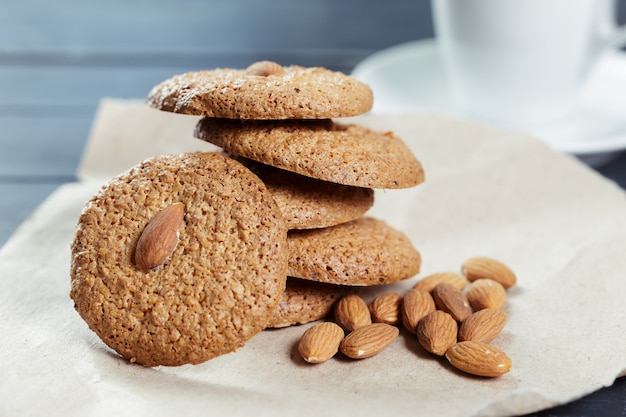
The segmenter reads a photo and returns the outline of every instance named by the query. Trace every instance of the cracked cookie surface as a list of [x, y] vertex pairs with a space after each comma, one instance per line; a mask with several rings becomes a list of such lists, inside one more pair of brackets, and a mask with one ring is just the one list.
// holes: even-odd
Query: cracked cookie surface
[[[286, 279], [286, 228], [279, 209], [264, 184], [250, 171], [239, 163], [218, 153], [194, 153], [150, 158], [110, 181], [88, 202], [79, 219], [72, 247], [71, 278], [71, 297], [79, 314], [104, 343], [129, 360], [146, 366], [196, 364], [237, 349], [266, 326], [284, 292]], [[137, 267], [134, 257], [135, 244], [146, 225], [161, 209], [176, 203], [184, 204], [184, 219], [179, 231], [179, 240], [170, 257], [164, 264], [146, 272]]]
[[410, 278], [419, 272], [421, 264], [421, 256], [406, 235], [388, 225], [384, 221], [370, 217], [362, 217], [356, 220], [324, 229], [294, 230], [288, 232], [288, 246], [289, 250], [288, 271], [289, 276], [321, 282], [354, 286], [365, 286], [385, 284]]
[[195, 137], [218, 146], [231, 154], [245, 157], [272, 166], [313, 178], [345, 185], [369, 188], [396, 189], [412, 187], [421, 184], [424, 180], [423, 167], [403, 141], [391, 132], [379, 132], [360, 125], [337, 123], [331, 120], [253, 121], [206, 118], [202, 118], [197, 124], [194, 133]]
[[356, 116], [369, 111], [373, 103], [373, 96], [370, 87], [351, 76], [320, 67], [284, 66], [272, 63], [283, 70], [258, 71], [254, 63], [247, 69], [222, 68], [178, 74], [158, 84], [149, 92], [147, 104], [160, 110], [178, 113], [219, 118], [276, 120], [281, 119], [319, 119]]

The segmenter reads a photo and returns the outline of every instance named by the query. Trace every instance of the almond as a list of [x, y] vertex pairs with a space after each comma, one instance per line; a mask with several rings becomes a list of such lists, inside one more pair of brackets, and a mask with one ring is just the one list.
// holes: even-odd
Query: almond
[[459, 329], [458, 336], [458, 341], [474, 341], [478, 342], [489, 343], [498, 336], [504, 327], [507, 320], [506, 314], [499, 309], [487, 308], [478, 311], [469, 316], [461, 325]]
[[181, 203], [175, 203], [163, 209], [153, 217], [144, 229], [137, 242], [135, 253], [135, 262], [138, 267], [144, 271], [148, 271], [163, 264], [172, 253], [178, 244], [179, 236], [179, 231], [184, 218], [184, 205]]
[[403, 298], [401, 294], [391, 292], [389, 293], [385, 293], [378, 296], [371, 302], [369, 306], [371, 317], [373, 322], [380, 323], [395, 324], [400, 321], [400, 310]]
[[458, 324], [451, 315], [441, 310], [437, 310], [427, 315], [418, 323], [417, 330], [417, 337], [420, 344], [425, 350], [439, 356], [443, 356], [449, 348], [453, 346], [457, 341]]
[[246, 71], [249, 75], [265, 76], [274, 75], [284, 75], [284, 68], [280, 64], [270, 61], [259, 61], [249, 66]]
[[335, 306], [334, 311], [335, 321], [348, 333], [358, 328], [372, 323], [370, 312], [368, 307], [364, 300], [359, 296], [355, 294], [349, 294], [340, 299]]
[[512, 363], [510, 358], [501, 350], [495, 347], [485, 343], [470, 341], [464, 341], [457, 343], [448, 350], [445, 355], [452, 366], [462, 371], [473, 375], [489, 377], [495, 377], [500, 376], [506, 373], [511, 369]]
[[338, 352], [339, 346], [344, 337], [344, 331], [340, 326], [332, 322], [322, 322], [311, 327], [305, 331], [301, 338], [298, 346], [298, 350], [302, 358], [309, 363], [320, 363], [326, 361], [334, 356]]
[[472, 282], [478, 279], [485, 278], [491, 279], [498, 282], [506, 289], [510, 288], [516, 284], [516, 277], [512, 270], [505, 264], [495, 259], [487, 257], [475, 257], [469, 259], [463, 263], [461, 270], [467, 279]]
[[467, 279], [460, 275], [456, 273], [452, 272], [442, 272], [438, 273], [435, 273], [427, 276], [418, 281], [413, 288], [418, 289], [425, 291], [430, 292], [440, 283], [444, 282], [454, 286], [460, 290], [462, 290], [470, 283]]
[[458, 323], [463, 321], [472, 314], [472, 310], [468, 301], [464, 293], [460, 290], [450, 284], [444, 283], [440, 283], [433, 289], [432, 294], [436, 307], [450, 314]]
[[402, 323], [407, 330], [412, 333], [416, 333], [416, 328], [420, 320], [428, 314], [436, 310], [436, 306], [432, 296], [429, 292], [416, 289], [411, 289], [405, 293], [402, 303], [401, 310]]
[[466, 289], [465, 294], [471, 306], [474, 310], [479, 310], [487, 308], [499, 309], [504, 305], [507, 295], [505, 288], [498, 282], [491, 279], [482, 278], [474, 281]]
[[370, 357], [379, 353], [395, 340], [399, 333], [398, 327], [383, 323], [374, 323], [359, 328], [347, 335], [340, 344], [340, 351], [345, 355], [354, 359], [361, 359]]

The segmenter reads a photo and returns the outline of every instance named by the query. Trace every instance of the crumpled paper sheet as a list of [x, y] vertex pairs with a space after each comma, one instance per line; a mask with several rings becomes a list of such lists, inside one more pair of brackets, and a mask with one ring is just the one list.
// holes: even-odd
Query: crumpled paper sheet
[[68, 295], [70, 250], [75, 224], [84, 204], [105, 180], [153, 154], [216, 149], [191, 137], [196, 118], [162, 113], [135, 102], [104, 100], [99, 110], [79, 174], [83, 181], [61, 187], [25, 222], [0, 252], [0, 415], [128, 416], [203, 415], [313, 416], [326, 415], [496, 416], [525, 413], [567, 402], [612, 383], [626, 369], [626, 302], [626, 201], [624, 191], [569, 157], [560, 155], [522, 133], [510, 133], [472, 122], [431, 115], [361, 116], [357, 121], [378, 130], [392, 130], [404, 139], [424, 165], [427, 182], [413, 189], [377, 191], [375, 204], [369, 214], [384, 219], [407, 234], [424, 257], [422, 271], [415, 279], [381, 288], [377, 291], [405, 291], [420, 277], [439, 271], [458, 271], [463, 260], [476, 255], [494, 256], [510, 265], [518, 275], [518, 286], [510, 290], [506, 310], [509, 320], [502, 334], [493, 343], [512, 357], [512, 372], [493, 380], [467, 376], [420, 349], [416, 339], [404, 333], [378, 356], [358, 361], [338, 357], [316, 366], [305, 364], [297, 355], [297, 342], [308, 325], [264, 331], [239, 350], [196, 366], [149, 369], [127, 363], [105, 346], [78, 316]]

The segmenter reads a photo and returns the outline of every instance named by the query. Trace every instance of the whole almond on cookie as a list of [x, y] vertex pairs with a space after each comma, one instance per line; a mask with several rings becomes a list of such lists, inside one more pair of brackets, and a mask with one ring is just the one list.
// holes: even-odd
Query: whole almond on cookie
[[401, 315], [400, 311], [403, 295], [393, 292], [378, 295], [369, 305], [372, 321], [378, 323], [397, 324], [400, 320]]
[[502, 310], [490, 308], [486, 308], [478, 311], [469, 316], [461, 325], [459, 329], [458, 336], [458, 341], [471, 341], [489, 343], [501, 332], [505, 325], [507, 318], [506, 314]]
[[163, 209], [153, 217], [146, 226], [137, 242], [135, 253], [135, 262], [140, 269], [147, 271], [163, 264], [172, 253], [178, 243], [179, 235], [179, 230], [183, 221], [184, 215], [184, 205], [181, 203], [175, 203]]
[[498, 282], [491, 279], [482, 278], [474, 281], [466, 289], [465, 294], [471, 306], [474, 310], [479, 310], [487, 308], [499, 309], [504, 305], [507, 296], [505, 288]]
[[458, 323], [463, 321], [472, 314], [472, 310], [467, 298], [463, 292], [457, 288], [447, 283], [440, 283], [433, 289], [432, 294], [436, 307], [450, 314]]
[[469, 281], [474, 281], [478, 279], [485, 278], [491, 279], [500, 283], [506, 290], [516, 284], [516, 277], [512, 270], [505, 264], [495, 259], [487, 257], [475, 257], [469, 259], [464, 262], [461, 268], [462, 272]]
[[331, 358], [338, 352], [339, 346], [344, 337], [344, 331], [340, 326], [332, 322], [323, 322], [315, 325], [306, 330], [301, 338], [298, 346], [298, 350], [302, 358], [309, 363], [321, 363]]
[[[264, 329], [275, 312], [285, 290], [287, 256], [287, 229], [279, 208], [261, 180], [243, 165], [217, 152], [184, 152], [150, 157], [110, 180], [87, 202], [80, 215], [71, 249], [70, 294], [75, 310], [102, 342], [126, 360], [146, 367], [194, 365], [237, 350]], [[163, 238], [160, 228], [173, 231], [164, 235], [173, 238], [174, 248], [163, 264], [147, 273], [138, 266], [150, 267], [142, 257], [151, 246], [139, 244], [138, 257], [135, 252], [141, 235], [153, 242]], [[171, 221], [156, 215], [165, 209], [178, 221], [183, 218], [180, 229], [162, 227]]]
[[347, 335], [340, 344], [340, 351], [345, 355], [354, 359], [361, 359], [370, 357], [379, 353], [395, 340], [400, 333], [397, 327], [383, 323], [374, 323], [359, 328]]
[[436, 355], [441, 356], [445, 354], [447, 350], [457, 342], [458, 325], [455, 319], [449, 314], [441, 310], [437, 310], [424, 317], [419, 323], [416, 330], [417, 337], [420, 344], [427, 351]]
[[283, 67], [279, 64], [272, 61], [260, 61], [252, 64], [246, 69], [246, 73], [250, 75], [264, 76], [277, 75], [283, 75], [285, 71]]
[[355, 294], [349, 294], [340, 299], [335, 306], [334, 311], [335, 320], [347, 333], [359, 328], [372, 323], [370, 312], [368, 307], [364, 300], [359, 296]]
[[454, 286], [460, 290], [462, 290], [470, 283], [467, 279], [456, 273], [452, 272], [440, 272], [438, 273], [434, 273], [423, 278], [417, 282], [413, 288], [418, 289], [425, 291], [430, 292], [440, 283], [444, 282]]
[[495, 347], [485, 343], [470, 341], [462, 341], [449, 348], [445, 355], [451, 365], [460, 370], [467, 373], [479, 376], [492, 377], [500, 376], [508, 372], [511, 368], [512, 364], [511, 360], [505, 352]]
[[416, 333], [416, 328], [420, 320], [428, 314], [436, 310], [436, 306], [432, 296], [429, 292], [416, 289], [411, 289], [405, 293], [402, 303], [401, 310], [402, 323], [407, 330], [412, 333]]

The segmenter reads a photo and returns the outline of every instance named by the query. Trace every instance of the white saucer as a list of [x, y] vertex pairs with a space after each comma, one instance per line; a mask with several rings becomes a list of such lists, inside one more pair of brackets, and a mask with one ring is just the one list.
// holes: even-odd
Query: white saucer
[[[457, 106], [449, 89], [435, 41], [428, 39], [401, 44], [375, 53], [357, 65], [351, 74], [370, 85], [374, 93], [373, 113], [432, 112], [468, 118]], [[544, 141], [553, 149], [560, 152], [590, 157], [595, 154], [605, 154], [626, 149], [626, 57], [616, 51], [602, 59], [585, 86], [578, 108], [566, 119], [550, 127], [539, 130], [527, 129], [530, 133]]]

